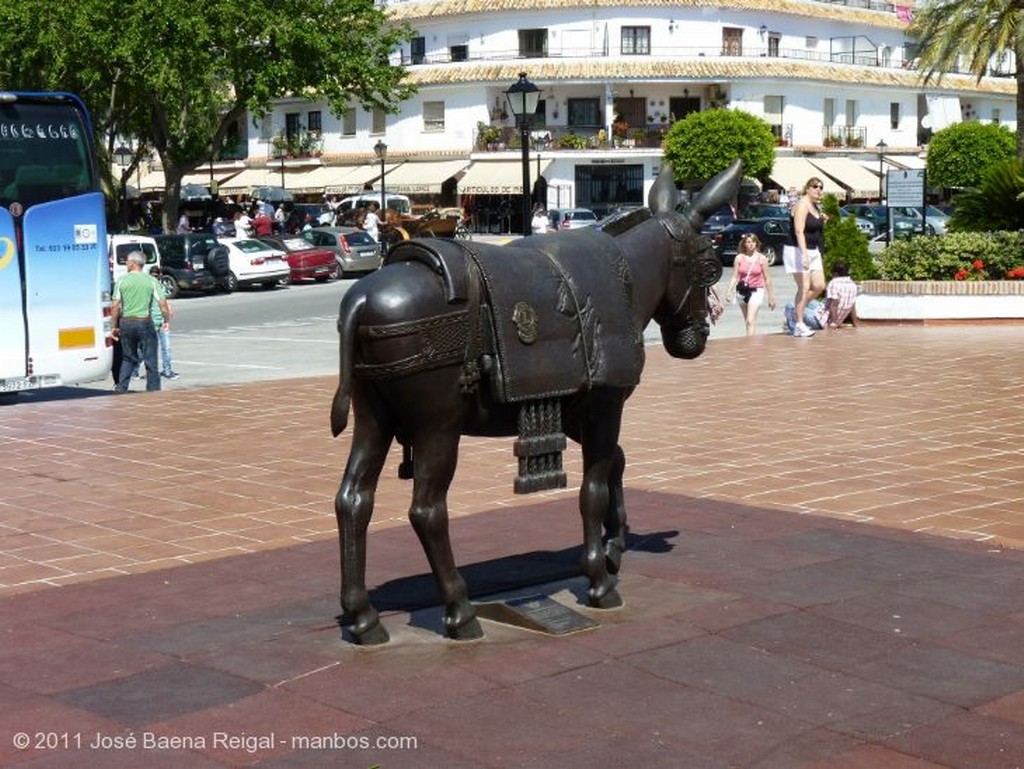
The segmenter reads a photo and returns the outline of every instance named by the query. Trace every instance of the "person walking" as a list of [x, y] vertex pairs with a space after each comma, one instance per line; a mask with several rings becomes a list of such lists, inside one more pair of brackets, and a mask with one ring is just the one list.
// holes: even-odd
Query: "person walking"
[[157, 303], [165, 317], [170, 317], [171, 312], [165, 297], [159, 296], [156, 282], [143, 271], [147, 259], [141, 251], [133, 251], [127, 257], [126, 264], [128, 272], [117, 280], [114, 286], [111, 307], [112, 336], [121, 342], [122, 359], [115, 391], [123, 393], [128, 391], [133, 373], [143, 362], [146, 367], [146, 391], [160, 390], [160, 374], [157, 359], [158, 340], [151, 313], [152, 304]]
[[[178, 379], [179, 375], [173, 370], [169, 326], [173, 313], [170, 303], [166, 298], [166, 294], [160, 280], [163, 272], [159, 266], [152, 266], [149, 276], [154, 279], [156, 290], [155, 294], [156, 300], [151, 305], [151, 315], [158, 340], [160, 368], [161, 376], [168, 379]], [[167, 306], [168, 314], [164, 313], [163, 306]]]
[[379, 228], [380, 224], [380, 219], [377, 213], [379, 209], [378, 203], [372, 202], [366, 212], [362, 227], [374, 240], [379, 242], [380, 238]]
[[811, 177], [806, 184], [803, 193], [794, 205], [791, 213], [792, 233], [790, 242], [784, 249], [785, 270], [793, 276], [796, 286], [794, 303], [793, 336], [812, 337], [814, 333], [803, 321], [803, 314], [808, 302], [821, 294], [825, 287], [822, 253], [824, 244], [823, 229], [828, 217], [821, 208], [823, 181], [817, 177]]
[[738, 252], [733, 264], [733, 273], [726, 291], [727, 301], [732, 302], [737, 298], [745, 321], [746, 335], [750, 336], [756, 334], [757, 316], [766, 294], [770, 310], [775, 310], [776, 302], [767, 259], [760, 249], [760, 241], [754, 233], [747, 233], [741, 237], [738, 246]]

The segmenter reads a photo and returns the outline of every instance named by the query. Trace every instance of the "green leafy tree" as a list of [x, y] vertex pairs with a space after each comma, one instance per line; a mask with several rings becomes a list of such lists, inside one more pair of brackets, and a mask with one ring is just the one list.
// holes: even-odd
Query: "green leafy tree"
[[977, 187], [988, 171], [993, 165], [1016, 157], [1016, 141], [1014, 135], [1007, 127], [1001, 125], [971, 122], [955, 124], [935, 133], [931, 138], [928, 149], [927, 162], [928, 181], [931, 186], [949, 188]]
[[989, 167], [979, 187], [967, 190], [958, 195], [953, 202], [953, 214], [949, 222], [949, 230], [982, 232], [1001, 230], [1011, 231], [1024, 230], [1024, 165], [1015, 157]]
[[1017, 65], [1015, 69], [1016, 93], [1016, 155], [1024, 161], [1024, 67], [1020, 66], [1024, 59], [1024, 4], [1019, 0], [929, 0], [914, 8], [914, 20], [908, 32], [920, 45], [918, 68], [925, 73], [925, 82], [939, 82], [944, 73], [955, 70], [960, 61], [966, 61], [970, 71], [980, 80], [987, 72], [991, 62], [1008, 52], [1012, 53]]
[[877, 270], [868, 248], [868, 242], [866, 237], [857, 226], [855, 216], [844, 216], [840, 213], [838, 199], [830, 193], [823, 199], [823, 209], [829, 218], [824, 229], [824, 246], [823, 261], [827, 278], [832, 276], [832, 265], [837, 261], [843, 261], [848, 265], [850, 277], [857, 282], [877, 277]]
[[738, 157], [743, 160], [744, 175], [761, 178], [770, 172], [774, 162], [776, 141], [769, 124], [761, 118], [739, 110], [713, 109], [691, 114], [672, 125], [664, 141], [664, 157], [673, 167], [677, 182], [708, 180], [727, 168]]
[[[191, 3], [178, 0], [77, 0], [66, 4], [44, 0], [21, 0], [0, 4], [0, 86], [69, 90], [82, 95], [94, 117], [102, 169], [107, 169], [115, 143], [129, 139], [137, 150], [136, 161], [122, 175], [122, 185], [148, 148], [159, 154], [166, 177], [164, 227], [176, 221], [182, 177], [208, 161], [221, 149], [231, 127], [247, 113], [257, 118], [267, 113], [275, 100], [290, 95], [325, 102], [338, 115], [354, 105], [394, 112], [414, 90], [404, 79], [406, 70], [388, 64], [388, 53], [412, 35], [408, 27], [389, 24], [384, 9], [364, 0], [278, 0], [256, 4], [242, 0], [207, 0]], [[118, 185], [107, 176], [112, 191]]]

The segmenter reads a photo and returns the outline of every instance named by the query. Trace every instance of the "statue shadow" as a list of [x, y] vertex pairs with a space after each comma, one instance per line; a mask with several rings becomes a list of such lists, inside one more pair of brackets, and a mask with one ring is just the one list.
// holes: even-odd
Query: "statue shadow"
[[[580, 603], [586, 603], [587, 582], [582, 571], [582, 544], [558, 550], [535, 550], [458, 566], [459, 571], [466, 582], [470, 599], [478, 599], [558, 583], [557, 589], [566, 589], [568, 580], [579, 582], [568, 587]], [[381, 612], [406, 612], [413, 616], [410, 625], [442, 632], [440, 619], [413, 614], [439, 605], [439, 595], [433, 575], [428, 572], [390, 580], [370, 590], [370, 601]], [[669, 553], [676, 546], [670, 541], [679, 535], [678, 530], [627, 534], [627, 548], [623, 561], [627, 569], [630, 552]], [[344, 614], [336, 618], [342, 628], [352, 623]]]

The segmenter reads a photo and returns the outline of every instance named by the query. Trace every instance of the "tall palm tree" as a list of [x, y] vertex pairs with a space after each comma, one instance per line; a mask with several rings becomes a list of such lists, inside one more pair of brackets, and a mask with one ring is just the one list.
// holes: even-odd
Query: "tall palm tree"
[[1013, 53], [1017, 91], [1016, 96], [1016, 133], [1018, 157], [1024, 160], [1024, 0], [929, 0], [915, 8], [913, 21], [908, 33], [918, 40], [920, 47], [918, 68], [924, 72], [926, 82], [939, 80], [944, 72], [954, 71], [961, 55], [968, 62], [969, 70], [981, 80], [991, 61], [1009, 51]]

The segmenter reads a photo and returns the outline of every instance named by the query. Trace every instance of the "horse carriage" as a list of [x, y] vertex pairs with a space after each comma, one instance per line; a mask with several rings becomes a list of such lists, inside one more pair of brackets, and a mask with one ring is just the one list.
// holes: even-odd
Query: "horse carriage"
[[405, 241], [390, 249], [383, 267], [359, 280], [342, 298], [339, 317], [340, 375], [329, 418], [335, 437], [347, 427], [351, 408], [355, 426], [348, 461], [335, 499], [341, 554], [343, 620], [357, 643], [371, 645], [389, 640], [366, 586], [367, 531], [373, 512], [377, 481], [394, 441], [404, 449], [398, 476], [414, 481], [408, 515], [438, 585], [447, 636], [460, 640], [479, 638], [483, 631], [455, 561], [449, 536], [447, 493], [455, 474], [460, 436], [518, 436], [512, 449], [520, 468], [513, 489], [521, 494], [566, 486], [561, 457], [568, 437], [582, 447], [583, 477], [578, 498], [583, 525], [583, 571], [588, 580], [587, 601], [592, 608], [609, 609], [621, 605], [616, 578], [628, 538], [622, 482], [626, 460], [618, 439], [624, 404], [639, 382], [645, 358], [643, 332], [652, 319], [660, 326], [663, 345], [670, 356], [687, 359], [702, 354], [709, 334], [708, 292], [722, 274], [722, 265], [701, 228], [706, 217], [735, 197], [742, 177], [739, 160], [708, 184], [695, 206], [679, 206], [671, 167], [666, 164], [651, 191], [647, 208], [635, 210], [602, 226], [523, 238], [501, 245], [431, 237]]
[[417, 238], [448, 238], [470, 240], [471, 234], [465, 222], [462, 210], [458, 208], [434, 208], [419, 216], [402, 214], [392, 209], [387, 209], [382, 228], [382, 239], [391, 247], [402, 241]]

